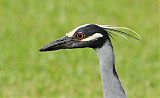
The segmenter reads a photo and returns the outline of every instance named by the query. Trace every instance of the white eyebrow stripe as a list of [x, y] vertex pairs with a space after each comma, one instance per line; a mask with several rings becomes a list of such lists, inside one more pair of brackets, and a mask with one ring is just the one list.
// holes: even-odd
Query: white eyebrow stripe
[[66, 36], [71, 37], [73, 37], [74, 34], [78, 29], [86, 26], [90, 24], [85, 24], [80, 26], [79, 26], [68, 33], [67, 32]]
[[100, 33], [96, 33], [86, 38], [81, 40], [82, 41], [90, 41], [104, 36]]

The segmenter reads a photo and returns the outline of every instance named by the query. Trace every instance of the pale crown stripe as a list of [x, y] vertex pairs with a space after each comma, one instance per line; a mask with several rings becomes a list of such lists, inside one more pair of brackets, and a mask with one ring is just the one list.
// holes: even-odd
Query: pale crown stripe
[[85, 24], [83, 25], [82, 25], [74, 29], [68, 33], [67, 32], [66, 36], [71, 37], [73, 37], [74, 34], [78, 29], [86, 26], [90, 24]]

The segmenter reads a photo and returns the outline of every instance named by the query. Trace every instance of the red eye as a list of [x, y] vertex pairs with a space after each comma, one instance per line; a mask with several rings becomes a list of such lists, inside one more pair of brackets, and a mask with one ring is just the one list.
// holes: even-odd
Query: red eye
[[81, 32], [77, 32], [79, 33], [76, 33], [75, 37], [80, 40], [84, 38], [85, 36], [85, 34]]

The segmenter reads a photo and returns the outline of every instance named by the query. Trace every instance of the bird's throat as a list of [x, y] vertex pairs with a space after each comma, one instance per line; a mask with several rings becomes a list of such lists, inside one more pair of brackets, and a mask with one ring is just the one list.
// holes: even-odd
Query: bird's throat
[[99, 58], [100, 68], [101, 77], [103, 90], [103, 94], [104, 98], [127, 98], [125, 94], [124, 90], [119, 80], [117, 73], [115, 69], [114, 62], [114, 54], [111, 42], [110, 41], [106, 41], [102, 47], [101, 48], [97, 48], [95, 49]]

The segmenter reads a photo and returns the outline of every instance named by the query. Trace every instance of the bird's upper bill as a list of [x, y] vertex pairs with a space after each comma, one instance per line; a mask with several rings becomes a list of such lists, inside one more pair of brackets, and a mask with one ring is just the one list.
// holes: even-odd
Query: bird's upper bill
[[140, 37], [136, 32], [128, 28], [122, 27], [117, 27], [105, 25], [90, 24], [86, 24], [81, 26], [80, 26], [74, 29], [70, 32], [66, 34], [67, 35], [63, 37], [50, 43], [46, 45], [38, 51], [52, 51], [60, 49], [64, 49], [81, 48], [87, 47], [94, 48], [98, 48], [102, 46], [105, 42], [106, 41], [110, 41], [109, 35], [110, 37], [112, 33], [111, 31], [115, 32], [125, 38], [127, 37], [125, 35], [132, 37], [139, 40], [138, 38], [132, 35], [116, 29], [125, 29], [130, 31], [134, 33]]

